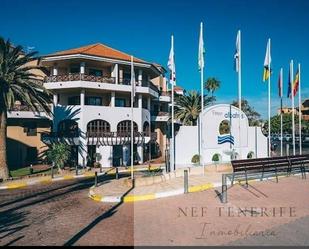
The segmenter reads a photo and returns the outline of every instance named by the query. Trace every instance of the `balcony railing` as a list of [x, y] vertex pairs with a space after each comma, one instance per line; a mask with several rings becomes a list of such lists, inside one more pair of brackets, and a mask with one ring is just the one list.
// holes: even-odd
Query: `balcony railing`
[[159, 111], [153, 111], [152, 114], [152, 116], [169, 116], [169, 112]]
[[115, 77], [96, 76], [92, 75], [82, 74], [67, 74], [65, 75], [60, 75], [46, 76], [44, 80], [46, 82], [57, 82], [76, 81], [86, 81], [95, 82], [108, 83], [115, 84]]
[[[11, 108], [10, 107], [9, 111], [29, 111], [33, 112], [35, 111], [28, 106], [26, 105], [22, 105], [16, 104]], [[43, 112], [45, 111], [42, 107], [38, 106], [37, 107], [37, 108], [39, 112]], [[51, 109], [51, 106], [50, 107]]]

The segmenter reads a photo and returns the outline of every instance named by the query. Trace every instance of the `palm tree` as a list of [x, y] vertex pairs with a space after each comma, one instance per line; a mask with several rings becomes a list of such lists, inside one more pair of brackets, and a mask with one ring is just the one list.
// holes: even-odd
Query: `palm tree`
[[47, 158], [50, 162], [54, 162], [56, 167], [58, 167], [58, 170], [61, 172], [64, 167], [64, 165], [70, 157], [71, 153], [71, 148], [67, 143], [61, 142], [59, 143], [53, 143], [49, 149], [45, 152]]
[[20, 101], [34, 111], [38, 111], [43, 109], [46, 113], [50, 114], [50, 110], [49, 103], [51, 103], [51, 96], [47, 90], [43, 86], [41, 78], [34, 74], [32, 70], [37, 69], [43, 69], [38, 66], [29, 65], [39, 59], [34, 57], [37, 53], [35, 52], [25, 53], [21, 46], [13, 46], [9, 40], [6, 41], [0, 36], [0, 179], [7, 179], [9, 176], [9, 172], [7, 164], [6, 146], [7, 128], [7, 112], [13, 107], [16, 100]]
[[[175, 119], [176, 119], [180, 120], [183, 124], [189, 126], [193, 126], [197, 125], [197, 119], [201, 110], [201, 96], [199, 92], [195, 91], [189, 91], [184, 95], [180, 95], [176, 97], [175, 102], [175, 110], [174, 108], [175, 115]], [[207, 106], [213, 101], [214, 97], [210, 97], [204, 96], [204, 106]]]
[[214, 77], [210, 77], [210, 79], [209, 77], [205, 83], [205, 89], [209, 92], [211, 93], [211, 97], [213, 97], [214, 92], [218, 89], [220, 88], [220, 86], [221, 82], [217, 79]]

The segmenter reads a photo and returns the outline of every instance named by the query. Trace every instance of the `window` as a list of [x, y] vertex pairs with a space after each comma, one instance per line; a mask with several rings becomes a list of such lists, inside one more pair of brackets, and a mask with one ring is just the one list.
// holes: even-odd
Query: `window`
[[24, 126], [24, 132], [27, 133], [27, 136], [36, 136], [37, 134], [37, 124], [34, 122], [27, 122], [29, 123], [25, 123]]
[[96, 77], [101, 77], [103, 75], [103, 71], [102, 70], [90, 68], [89, 71], [89, 75], [98, 76]]
[[71, 96], [73, 97], [69, 97], [68, 100], [68, 105], [80, 105], [80, 96]]
[[121, 98], [115, 98], [115, 106], [118, 107], [125, 107], [126, 106], [126, 102], [125, 99]]
[[100, 97], [95, 97], [91, 96], [93, 97], [86, 97], [85, 100], [85, 104], [87, 105], [102, 106], [102, 98]]
[[[126, 120], [124, 121], [120, 121], [122, 122], [118, 123], [117, 128], [117, 132], [131, 132], [131, 122], [130, 120]], [[134, 121], [133, 123], [134, 131], [136, 132], [138, 131], [138, 127], [136, 123]]]
[[94, 121], [90, 121], [87, 126], [87, 132], [91, 134], [94, 133], [110, 132], [110, 125], [107, 121], [103, 120], [92, 120]]
[[73, 74], [80, 73], [80, 67], [78, 66], [71, 66], [70, 69], [70, 73]]

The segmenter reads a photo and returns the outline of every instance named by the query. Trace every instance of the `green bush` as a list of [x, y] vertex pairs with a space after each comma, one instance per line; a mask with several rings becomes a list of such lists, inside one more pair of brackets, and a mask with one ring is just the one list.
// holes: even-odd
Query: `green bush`
[[255, 152], [251, 151], [247, 154], [247, 159], [249, 159], [253, 158], [254, 153]]
[[212, 161], [217, 162], [220, 160], [220, 154], [217, 153], [213, 155], [212, 160]]
[[58, 167], [59, 170], [63, 169], [64, 165], [68, 160], [70, 158], [71, 152], [71, 147], [66, 143], [59, 142], [61, 143], [56, 143], [52, 144], [46, 152], [46, 156], [47, 158], [50, 162], [54, 162], [56, 167]]
[[194, 163], [200, 163], [200, 156], [197, 154], [196, 154], [192, 157], [191, 162]]

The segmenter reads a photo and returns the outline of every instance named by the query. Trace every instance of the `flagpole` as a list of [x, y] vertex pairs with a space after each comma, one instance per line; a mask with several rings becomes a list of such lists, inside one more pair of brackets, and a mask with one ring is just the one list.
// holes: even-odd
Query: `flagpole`
[[242, 109], [241, 102], [241, 87], [242, 83], [241, 72], [241, 31], [239, 30], [239, 62], [238, 79], [238, 100], [239, 104], [238, 105], [240, 110], [239, 117], [239, 145], [240, 159], [242, 159], [242, 155], [241, 140], [241, 129], [240, 125], [241, 117], [240, 118]]
[[298, 78], [299, 84], [299, 97], [298, 95], [299, 99], [299, 152], [301, 156], [302, 154], [302, 133], [301, 128], [302, 122], [301, 118], [302, 119], [301, 102], [301, 69], [300, 71], [301, 67], [299, 62], [298, 67], [299, 80]]
[[[172, 133], [171, 138], [172, 140], [170, 148], [171, 152], [171, 158], [170, 156], [171, 165], [171, 169], [172, 167], [174, 171], [175, 169], [175, 161], [174, 163], [175, 155], [175, 149], [174, 142], [175, 144], [174, 135], [174, 83], [175, 85], [174, 78], [174, 67], [173, 65], [173, 69], [171, 72], [172, 76], [171, 74], [172, 96], [172, 110], [171, 117], [172, 115], [171, 122], [171, 126], [172, 124], [171, 131]], [[171, 39], [171, 45], [174, 52], [174, 38], [172, 34]]]
[[[133, 160], [134, 152], [133, 154], [134, 146], [134, 140], [133, 142], [134, 137], [133, 132], [134, 132], [133, 121], [133, 107], [134, 103], [133, 88], [134, 86], [132, 85], [131, 88], [132, 88], [131, 91], [131, 177], [132, 181], [134, 179], [133, 168]], [[131, 75], [132, 73], [132, 68], [133, 60], [133, 56], [131, 56]], [[131, 84], [133, 84], [135, 84], [136, 83], [132, 81], [132, 74], [131, 77]]]
[[291, 69], [290, 78], [291, 89], [292, 103], [292, 133], [293, 149], [293, 155], [295, 155], [296, 154], [295, 149], [295, 122], [294, 117], [295, 113], [294, 106], [294, 96], [293, 79], [293, 60], [291, 60], [290, 65], [290, 71]]
[[[201, 106], [200, 123], [200, 127], [199, 125], [200, 133], [200, 159], [202, 163], [202, 166], [204, 166], [204, 161], [202, 156], [203, 140], [202, 132], [203, 126], [202, 127], [203, 123], [202, 115], [204, 108], [204, 73], [204, 65], [201, 65], [201, 69], [200, 71], [201, 75], [200, 79], [201, 79], [200, 85], [201, 83]], [[203, 23], [201, 21], [200, 27], [202, 33], [203, 31]], [[202, 52], [201, 56], [204, 56]], [[204, 43], [203, 45], [203, 50], [204, 48]], [[203, 33], [199, 34], [202, 35]], [[204, 63], [205, 62], [201, 63], [204, 64]], [[203, 40], [203, 35], [202, 38]], [[201, 52], [200, 50], [199, 52]]]
[[[268, 86], [268, 129], [268, 157], [271, 157], [271, 131], [270, 114], [270, 110], [271, 100], [270, 95], [271, 83], [270, 79], [271, 75], [271, 63], [269, 60], [269, 69]], [[271, 47], [271, 41], [270, 39], [268, 40], [269, 44], [269, 53], [270, 55]]]
[[283, 96], [282, 90], [283, 84], [282, 85], [283, 77], [283, 68], [281, 68], [280, 71], [280, 77], [279, 75], [280, 79], [280, 126], [281, 130], [280, 137], [281, 137], [280, 144], [280, 155], [283, 156], [283, 117], [282, 112]]

